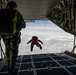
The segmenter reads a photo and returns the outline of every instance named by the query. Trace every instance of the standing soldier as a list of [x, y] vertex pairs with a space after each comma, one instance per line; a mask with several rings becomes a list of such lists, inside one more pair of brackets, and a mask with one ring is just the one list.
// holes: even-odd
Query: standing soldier
[[[5, 45], [6, 50], [5, 48], [6, 52], [6, 55], [9, 69], [11, 70], [9, 71], [14, 71], [18, 69], [16, 66], [16, 59], [18, 55], [18, 51], [19, 45], [21, 41], [21, 37], [19, 36], [21, 36], [21, 32], [20, 32], [22, 28], [25, 28], [26, 26], [26, 25], [22, 16], [16, 9], [17, 5], [14, 1], [10, 1], [8, 4], [7, 8], [10, 10], [16, 10], [17, 14], [16, 17], [17, 15], [17, 19], [16, 30], [17, 30], [15, 34], [14, 33], [11, 37], [5, 36], [3, 36], [3, 40]], [[10, 58], [12, 54], [12, 58], [10, 60]], [[10, 55], [10, 51], [11, 49], [11, 53]], [[12, 63], [10, 63], [11, 60]], [[10, 67], [11, 64], [11, 69]]]

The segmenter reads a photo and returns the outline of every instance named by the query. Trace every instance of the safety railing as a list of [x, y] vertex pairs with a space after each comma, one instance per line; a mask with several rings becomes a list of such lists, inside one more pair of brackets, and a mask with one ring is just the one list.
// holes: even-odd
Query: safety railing
[[5, 56], [5, 54], [2, 48], [1, 41], [1, 36], [0, 38], [0, 56], [1, 54], [0, 58], [3, 59]]

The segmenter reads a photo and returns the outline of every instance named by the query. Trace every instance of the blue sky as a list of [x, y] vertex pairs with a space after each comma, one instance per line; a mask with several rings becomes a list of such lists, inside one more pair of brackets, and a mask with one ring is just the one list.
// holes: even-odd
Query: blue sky
[[51, 21], [45, 20], [38, 20], [34, 22], [27, 22], [27, 24], [31, 24], [34, 25], [39, 24], [39, 25], [43, 24], [47, 25], [45, 24], [52, 23]]

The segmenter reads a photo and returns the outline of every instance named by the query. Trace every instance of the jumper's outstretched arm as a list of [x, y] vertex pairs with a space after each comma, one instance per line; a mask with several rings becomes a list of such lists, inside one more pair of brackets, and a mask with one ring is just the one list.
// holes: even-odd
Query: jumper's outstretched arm
[[31, 40], [26, 43], [28, 44], [33, 40]]
[[37, 40], [42, 44], [44, 43], [40, 40]]

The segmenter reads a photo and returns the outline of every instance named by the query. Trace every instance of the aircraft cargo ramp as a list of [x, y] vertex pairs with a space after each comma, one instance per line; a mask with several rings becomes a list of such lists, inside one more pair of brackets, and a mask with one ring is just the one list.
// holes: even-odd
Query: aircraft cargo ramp
[[76, 75], [76, 58], [69, 56], [64, 53], [59, 53], [55, 54], [51, 53], [52, 54], [43, 54], [29, 55], [22, 55], [18, 56], [17, 60], [17, 64], [19, 67], [19, 68], [18, 72], [15, 72], [11, 74], [8, 74], [7, 62], [5, 65], [1, 71], [0, 70], [0, 75]]

